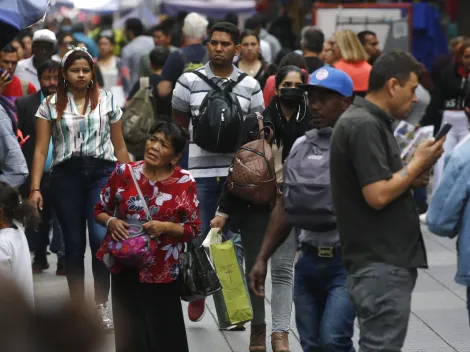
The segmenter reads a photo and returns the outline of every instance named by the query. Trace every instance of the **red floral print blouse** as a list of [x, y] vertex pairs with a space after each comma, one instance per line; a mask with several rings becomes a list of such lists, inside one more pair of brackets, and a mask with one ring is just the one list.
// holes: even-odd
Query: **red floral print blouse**
[[[184, 248], [183, 242], [190, 242], [199, 232], [199, 204], [196, 191], [196, 182], [189, 172], [178, 167], [174, 171], [170, 177], [162, 181], [149, 181], [143, 173], [144, 160], [127, 164], [118, 165], [110, 177], [107, 184], [101, 191], [101, 201], [95, 205], [95, 216], [104, 212], [114, 216], [116, 207], [118, 207], [119, 218], [123, 220], [130, 219], [138, 219], [145, 222], [146, 214], [138, 195], [138, 191], [133, 182], [128, 165], [132, 166], [135, 178], [139, 185], [148, 207], [153, 220], [178, 223], [184, 227], [184, 236], [179, 239], [169, 235], [162, 235], [157, 239], [151, 240], [150, 248], [155, 252], [150, 266], [140, 269], [140, 282], [147, 283], [166, 283], [178, 279], [178, 259]], [[112, 236], [108, 232], [97, 254], [97, 258], [103, 261], [113, 274], [117, 274], [123, 266], [108, 253], [107, 245]]]

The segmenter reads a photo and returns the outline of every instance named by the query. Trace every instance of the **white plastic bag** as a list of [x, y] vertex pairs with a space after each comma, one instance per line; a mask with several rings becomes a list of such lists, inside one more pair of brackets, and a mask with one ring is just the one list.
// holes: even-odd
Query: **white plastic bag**
[[219, 233], [220, 229], [218, 228], [212, 228], [209, 232], [202, 244], [202, 246], [206, 248], [209, 252], [210, 254], [210, 258], [212, 258], [211, 251], [211, 245], [221, 244], [223, 242], [222, 239], [222, 233]]

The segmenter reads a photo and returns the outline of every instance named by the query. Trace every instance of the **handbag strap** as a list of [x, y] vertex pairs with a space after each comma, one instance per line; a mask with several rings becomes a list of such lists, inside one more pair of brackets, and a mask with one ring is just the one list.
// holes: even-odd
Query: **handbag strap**
[[151, 221], [152, 218], [149, 210], [144, 197], [142, 193], [141, 189], [138, 183], [135, 178], [134, 173], [134, 171], [131, 165], [129, 164], [127, 164], [129, 170], [135, 186], [138, 192], [139, 196], [139, 197], [142, 202], [143, 207], [147, 216], [147, 220], [150, 221]]

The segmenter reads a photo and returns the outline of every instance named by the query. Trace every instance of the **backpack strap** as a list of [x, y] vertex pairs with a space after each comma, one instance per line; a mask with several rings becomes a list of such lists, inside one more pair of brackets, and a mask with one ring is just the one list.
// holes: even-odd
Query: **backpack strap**
[[140, 87], [140, 89], [146, 88], [145, 89], [149, 87], [149, 77], [140, 77], [139, 81]]
[[22, 91], [22, 96], [26, 96], [29, 95], [29, 82], [24, 80], [20, 80]]
[[222, 90], [219, 86], [210, 79], [208, 77], [197, 70], [191, 72], [200, 78], [205, 82], [211, 87], [212, 87], [213, 89]]
[[242, 74], [241, 72], [237, 80], [238, 81], [234, 81], [230, 83], [232, 84], [230, 85], [232, 89], [242, 81], [248, 76], [247, 74], [243, 72]]

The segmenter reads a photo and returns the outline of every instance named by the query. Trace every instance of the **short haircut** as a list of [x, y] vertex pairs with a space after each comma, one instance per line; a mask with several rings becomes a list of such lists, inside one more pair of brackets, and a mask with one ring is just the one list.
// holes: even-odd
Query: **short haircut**
[[152, 68], [156, 69], [163, 68], [164, 65], [170, 53], [168, 49], [161, 46], [156, 46], [149, 54], [149, 58]]
[[188, 38], [192, 38], [198, 40], [202, 40], [207, 33], [208, 22], [206, 18], [201, 15], [194, 12], [187, 15], [184, 20], [184, 24], [182, 30], [184, 36]]
[[217, 23], [211, 28], [210, 33], [210, 38], [212, 38], [213, 33], [216, 32], [224, 32], [230, 34], [231, 38], [235, 45], [239, 45], [240, 43], [240, 31], [238, 27], [231, 23], [227, 22], [221, 22]]
[[54, 60], [50, 59], [49, 59], [38, 65], [37, 70], [37, 76], [40, 80], [44, 72], [49, 70], [51, 71], [60, 70], [60, 63]]
[[12, 45], [10, 44], [8, 44], [2, 48], [0, 48], [0, 52], [5, 53], [17, 53], [17, 49]]
[[403, 86], [409, 79], [411, 73], [415, 73], [419, 78], [422, 70], [421, 66], [415, 58], [410, 54], [404, 51], [397, 50], [382, 55], [376, 60], [370, 73], [369, 84], [369, 92], [377, 91], [383, 88], [388, 81], [393, 78], [397, 79]]
[[144, 27], [140, 19], [136, 18], [130, 18], [125, 21], [125, 29], [131, 31], [135, 36], [139, 36], [143, 34], [144, 32]]
[[165, 23], [161, 23], [155, 26], [151, 29], [151, 33], [153, 33], [157, 31], [160, 31], [166, 36], [170, 35], [171, 33], [172, 28]]
[[369, 30], [365, 30], [358, 33], [357, 36], [362, 45], [365, 45], [366, 43], [366, 38], [368, 35], [377, 36], [375, 32]]
[[158, 132], [162, 132], [171, 142], [175, 152], [175, 154], [179, 154], [183, 152], [189, 140], [189, 134], [187, 129], [175, 123], [166, 121], [170, 117], [160, 116], [161, 120], [156, 122], [152, 127], [149, 132], [150, 136], [151, 136]]
[[316, 53], [321, 53], [323, 49], [323, 46], [325, 38], [323, 32], [313, 26], [307, 26], [302, 29], [301, 36], [301, 41], [303, 46], [307, 50]]

